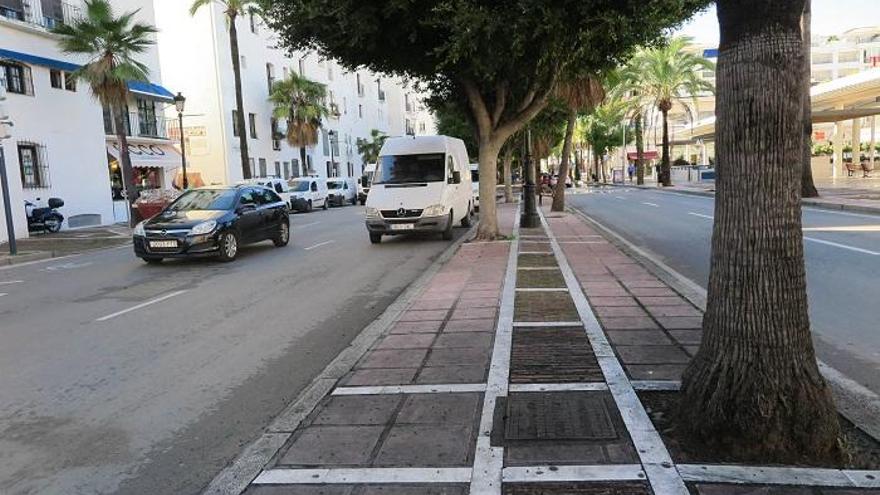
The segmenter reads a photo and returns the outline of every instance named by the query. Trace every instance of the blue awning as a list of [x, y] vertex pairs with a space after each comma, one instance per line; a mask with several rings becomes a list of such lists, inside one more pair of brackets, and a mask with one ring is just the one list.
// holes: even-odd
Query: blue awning
[[718, 50], [717, 48], [714, 48], [710, 49], [705, 49], [703, 52], [703, 57], [708, 58], [718, 58]]
[[[6, 59], [28, 64], [34, 65], [70, 72], [78, 70], [81, 66], [77, 64], [23, 53], [0, 48], [0, 59]], [[172, 101], [174, 96], [170, 91], [158, 84], [148, 82], [134, 81], [128, 81], [128, 87], [131, 92], [148, 96], [165, 101]]]

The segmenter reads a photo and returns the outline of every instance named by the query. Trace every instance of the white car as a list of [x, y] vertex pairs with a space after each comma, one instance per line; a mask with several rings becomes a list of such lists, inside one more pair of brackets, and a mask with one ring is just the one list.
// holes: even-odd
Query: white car
[[354, 178], [346, 177], [327, 178], [327, 186], [329, 194], [329, 201], [331, 205], [338, 206], [343, 206], [346, 204], [357, 204], [357, 186]]
[[376, 164], [374, 163], [364, 165], [362, 177], [358, 179], [358, 183], [357, 198], [361, 205], [365, 204], [370, 190], [370, 186], [376, 169]]
[[287, 181], [279, 178], [270, 177], [268, 178], [256, 178], [241, 180], [236, 183], [238, 185], [257, 185], [269, 188], [276, 192], [291, 208], [293, 211], [293, 204], [291, 200], [291, 192]]
[[471, 163], [470, 168], [472, 188], [474, 200], [474, 209], [478, 211], [479, 209], [479, 163]]
[[315, 208], [320, 207], [326, 210], [329, 206], [327, 185], [326, 180], [316, 177], [301, 177], [288, 180], [291, 197], [291, 208], [296, 211], [307, 212], [311, 211]]
[[379, 159], [366, 204], [366, 224], [371, 243], [380, 243], [383, 235], [391, 235], [413, 232], [439, 232], [447, 240], [452, 239], [454, 224], [470, 227], [474, 208], [473, 193], [467, 152], [463, 142], [459, 139], [445, 136], [392, 137], [385, 141], [379, 155]]

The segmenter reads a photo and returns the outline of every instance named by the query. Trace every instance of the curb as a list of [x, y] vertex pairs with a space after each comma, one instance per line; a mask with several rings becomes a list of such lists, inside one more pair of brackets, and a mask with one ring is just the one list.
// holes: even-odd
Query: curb
[[10, 266], [53, 258], [53, 253], [49, 251], [38, 251], [34, 252], [21, 253], [16, 255], [4, 255], [0, 260], [0, 266]]
[[[880, 442], [880, 396], [844, 375], [817, 358], [819, 369], [831, 388], [839, 413], [868, 435]], [[568, 206], [568, 211], [593, 226], [610, 242], [626, 254], [634, 259], [705, 313], [706, 307], [707, 291], [697, 284], [664, 263], [655, 256], [636, 246], [612, 230], [576, 209]]]
[[403, 312], [422, 291], [431, 279], [454, 255], [464, 243], [473, 238], [480, 222], [476, 222], [467, 232], [447, 247], [428, 268], [401, 293], [385, 310], [380, 316], [366, 326], [343, 351], [332, 360], [269, 425], [261, 435], [246, 446], [242, 452], [231, 463], [218, 473], [201, 493], [205, 495], [240, 495], [285, 444], [299, 425], [314, 409], [325, 395], [329, 393], [335, 385], [397, 320]]

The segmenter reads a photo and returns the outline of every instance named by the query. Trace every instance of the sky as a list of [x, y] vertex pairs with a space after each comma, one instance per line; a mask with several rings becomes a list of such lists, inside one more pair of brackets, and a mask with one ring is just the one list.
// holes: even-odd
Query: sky
[[[880, 0], [812, 0], [812, 35], [826, 35], [839, 34], [849, 29], [868, 26], [880, 26]], [[714, 5], [706, 11], [694, 17], [690, 22], [686, 23], [678, 33], [693, 37], [697, 43], [706, 45], [717, 46], [719, 37], [716, 13]]]

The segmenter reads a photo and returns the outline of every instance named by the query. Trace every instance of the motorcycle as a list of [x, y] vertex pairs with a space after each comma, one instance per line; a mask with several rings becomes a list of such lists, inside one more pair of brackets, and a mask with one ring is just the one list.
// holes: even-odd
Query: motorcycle
[[[64, 218], [62, 214], [56, 210], [64, 205], [64, 201], [59, 198], [49, 198], [47, 203], [49, 207], [38, 207], [35, 203], [25, 200], [25, 207], [27, 218], [29, 232], [34, 232], [43, 231], [53, 233], [60, 231]], [[38, 197], [36, 201], [40, 201]]]

